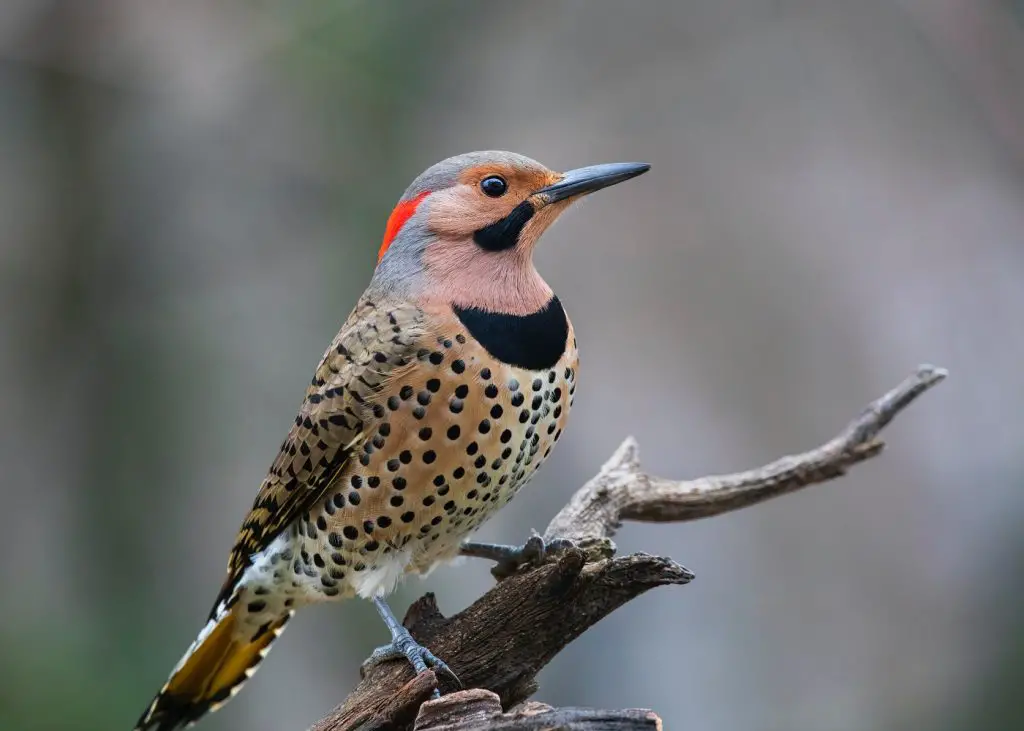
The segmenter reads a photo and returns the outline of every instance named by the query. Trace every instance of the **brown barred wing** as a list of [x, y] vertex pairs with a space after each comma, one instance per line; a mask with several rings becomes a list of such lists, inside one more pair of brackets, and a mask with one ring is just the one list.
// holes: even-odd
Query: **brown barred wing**
[[265, 548], [281, 533], [322, 499], [353, 453], [376, 427], [375, 398], [395, 376], [410, 367], [415, 358], [416, 347], [425, 331], [425, 316], [416, 306], [373, 301], [364, 295], [322, 358], [289, 433], [260, 488], [252, 508], [243, 523], [230, 555], [226, 579], [214, 608], [214, 613], [222, 601], [229, 600], [235, 587], [254, 555]]

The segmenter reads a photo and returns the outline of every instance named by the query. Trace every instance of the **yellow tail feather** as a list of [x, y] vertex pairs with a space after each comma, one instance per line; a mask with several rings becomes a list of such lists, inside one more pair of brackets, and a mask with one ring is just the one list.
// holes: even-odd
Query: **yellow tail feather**
[[236, 606], [217, 618], [211, 619], [137, 723], [134, 731], [168, 731], [189, 726], [206, 713], [215, 711], [239, 690], [246, 680], [252, 676], [291, 616], [291, 612], [278, 620], [262, 626], [251, 634], [240, 634], [237, 630]]

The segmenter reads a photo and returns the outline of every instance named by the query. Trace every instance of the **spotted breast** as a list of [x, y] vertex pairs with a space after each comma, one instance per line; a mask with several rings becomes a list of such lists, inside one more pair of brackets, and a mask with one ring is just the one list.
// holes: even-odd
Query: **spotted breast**
[[321, 502], [297, 528], [300, 545], [294, 568], [312, 580], [309, 587], [329, 597], [372, 596], [388, 593], [406, 572], [424, 572], [457, 553], [460, 542], [505, 504], [529, 481], [561, 436], [575, 393], [578, 359], [573, 329], [556, 297], [543, 310], [511, 322], [504, 316], [454, 308], [427, 314], [436, 327], [419, 344], [412, 365], [398, 372], [371, 408], [376, 422], [356, 456]]

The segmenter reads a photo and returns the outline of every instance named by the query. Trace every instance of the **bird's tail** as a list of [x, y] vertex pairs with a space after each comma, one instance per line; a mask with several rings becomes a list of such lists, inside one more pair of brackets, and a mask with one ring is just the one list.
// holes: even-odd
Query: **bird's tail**
[[239, 619], [240, 606], [236, 603], [212, 617], [175, 668], [167, 681], [137, 722], [135, 731], [171, 731], [189, 726], [206, 713], [214, 711], [228, 701], [254, 673], [291, 616], [293, 611], [258, 627], [243, 627]]

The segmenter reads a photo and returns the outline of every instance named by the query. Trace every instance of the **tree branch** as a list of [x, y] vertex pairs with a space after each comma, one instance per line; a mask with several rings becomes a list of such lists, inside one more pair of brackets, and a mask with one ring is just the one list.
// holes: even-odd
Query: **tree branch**
[[446, 661], [468, 690], [427, 702], [438, 681], [431, 670], [413, 678], [406, 662], [389, 662], [370, 667], [350, 697], [312, 727], [312, 731], [530, 731], [544, 728], [613, 731], [661, 727], [661, 721], [650, 711], [598, 711], [579, 709], [550, 709], [534, 703], [507, 714], [500, 712], [526, 700], [537, 688], [535, 676], [563, 647], [618, 607], [655, 586], [688, 583], [694, 575], [671, 559], [640, 554], [615, 558], [611, 538], [624, 520], [655, 522], [687, 521], [730, 511], [843, 475], [849, 467], [879, 454], [885, 445], [876, 436], [901, 410], [947, 375], [944, 369], [924, 365], [902, 383], [870, 405], [836, 437], [817, 448], [750, 471], [679, 482], [649, 475], [639, 467], [637, 442], [629, 437], [594, 478], [579, 490], [546, 528], [544, 539], [569, 538], [577, 545], [537, 568], [495, 567], [504, 579], [468, 608], [448, 619], [442, 616], [431, 593], [412, 604], [404, 623], [416, 639]]
[[[442, 616], [431, 593], [413, 603], [403, 622], [415, 638], [447, 662], [466, 688], [483, 688], [496, 692], [504, 709], [527, 699], [536, 689], [535, 676], [562, 648], [613, 610], [651, 588], [667, 584], [686, 584], [694, 575], [670, 559], [638, 554], [588, 564], [584, 551], [570, 549], [555, 562], [517, 574], [501, 582], [471, 606], [449, 619]], [[438, 681], [431, 670], [412, 680], [408, 662], [386, 662], [367, 668], [361, 683], [345, 702], [313, 727], [314, 731], [409, 729], [421, 702], [428, 697]]]
[[549, 731], [553, 729], [572, 729], [576, 731], [640, 731], [661, 729], [661, 720], [650, 711], [636, 709], [613, 711], [573, 708], [556, 709], [541, 703], [526, 703], [509, 713], [503, 713], [499, 696], [489, 691], [474, 689], [450, 694], [437, 701], [424, 706], [415, 723], [414, 731]]
[[885, 446], [876, 436], [896, 415], [927, 390], [941, 382], [948, 375], [945, 369], [925, 364], [896, 387], [872, 403], [837, 436], [815, 449], [796, 455], [784, 457], [760, 468], [722, 476], [709, 476], [690, 481], [676, 481], [650, 475], [642, 471], [638, 459], [638, 445], [632, 437], [627, 438], [594, 478], [581, 488], [551, 521], [544, 534], [544, 539], [566, 538], [582, 543], [613, 536], [624, 520], [648, 522], [672, 522], [694, 520], [749, 506], [780, 495], [842, 476], [850, 466], [878, 455]]

